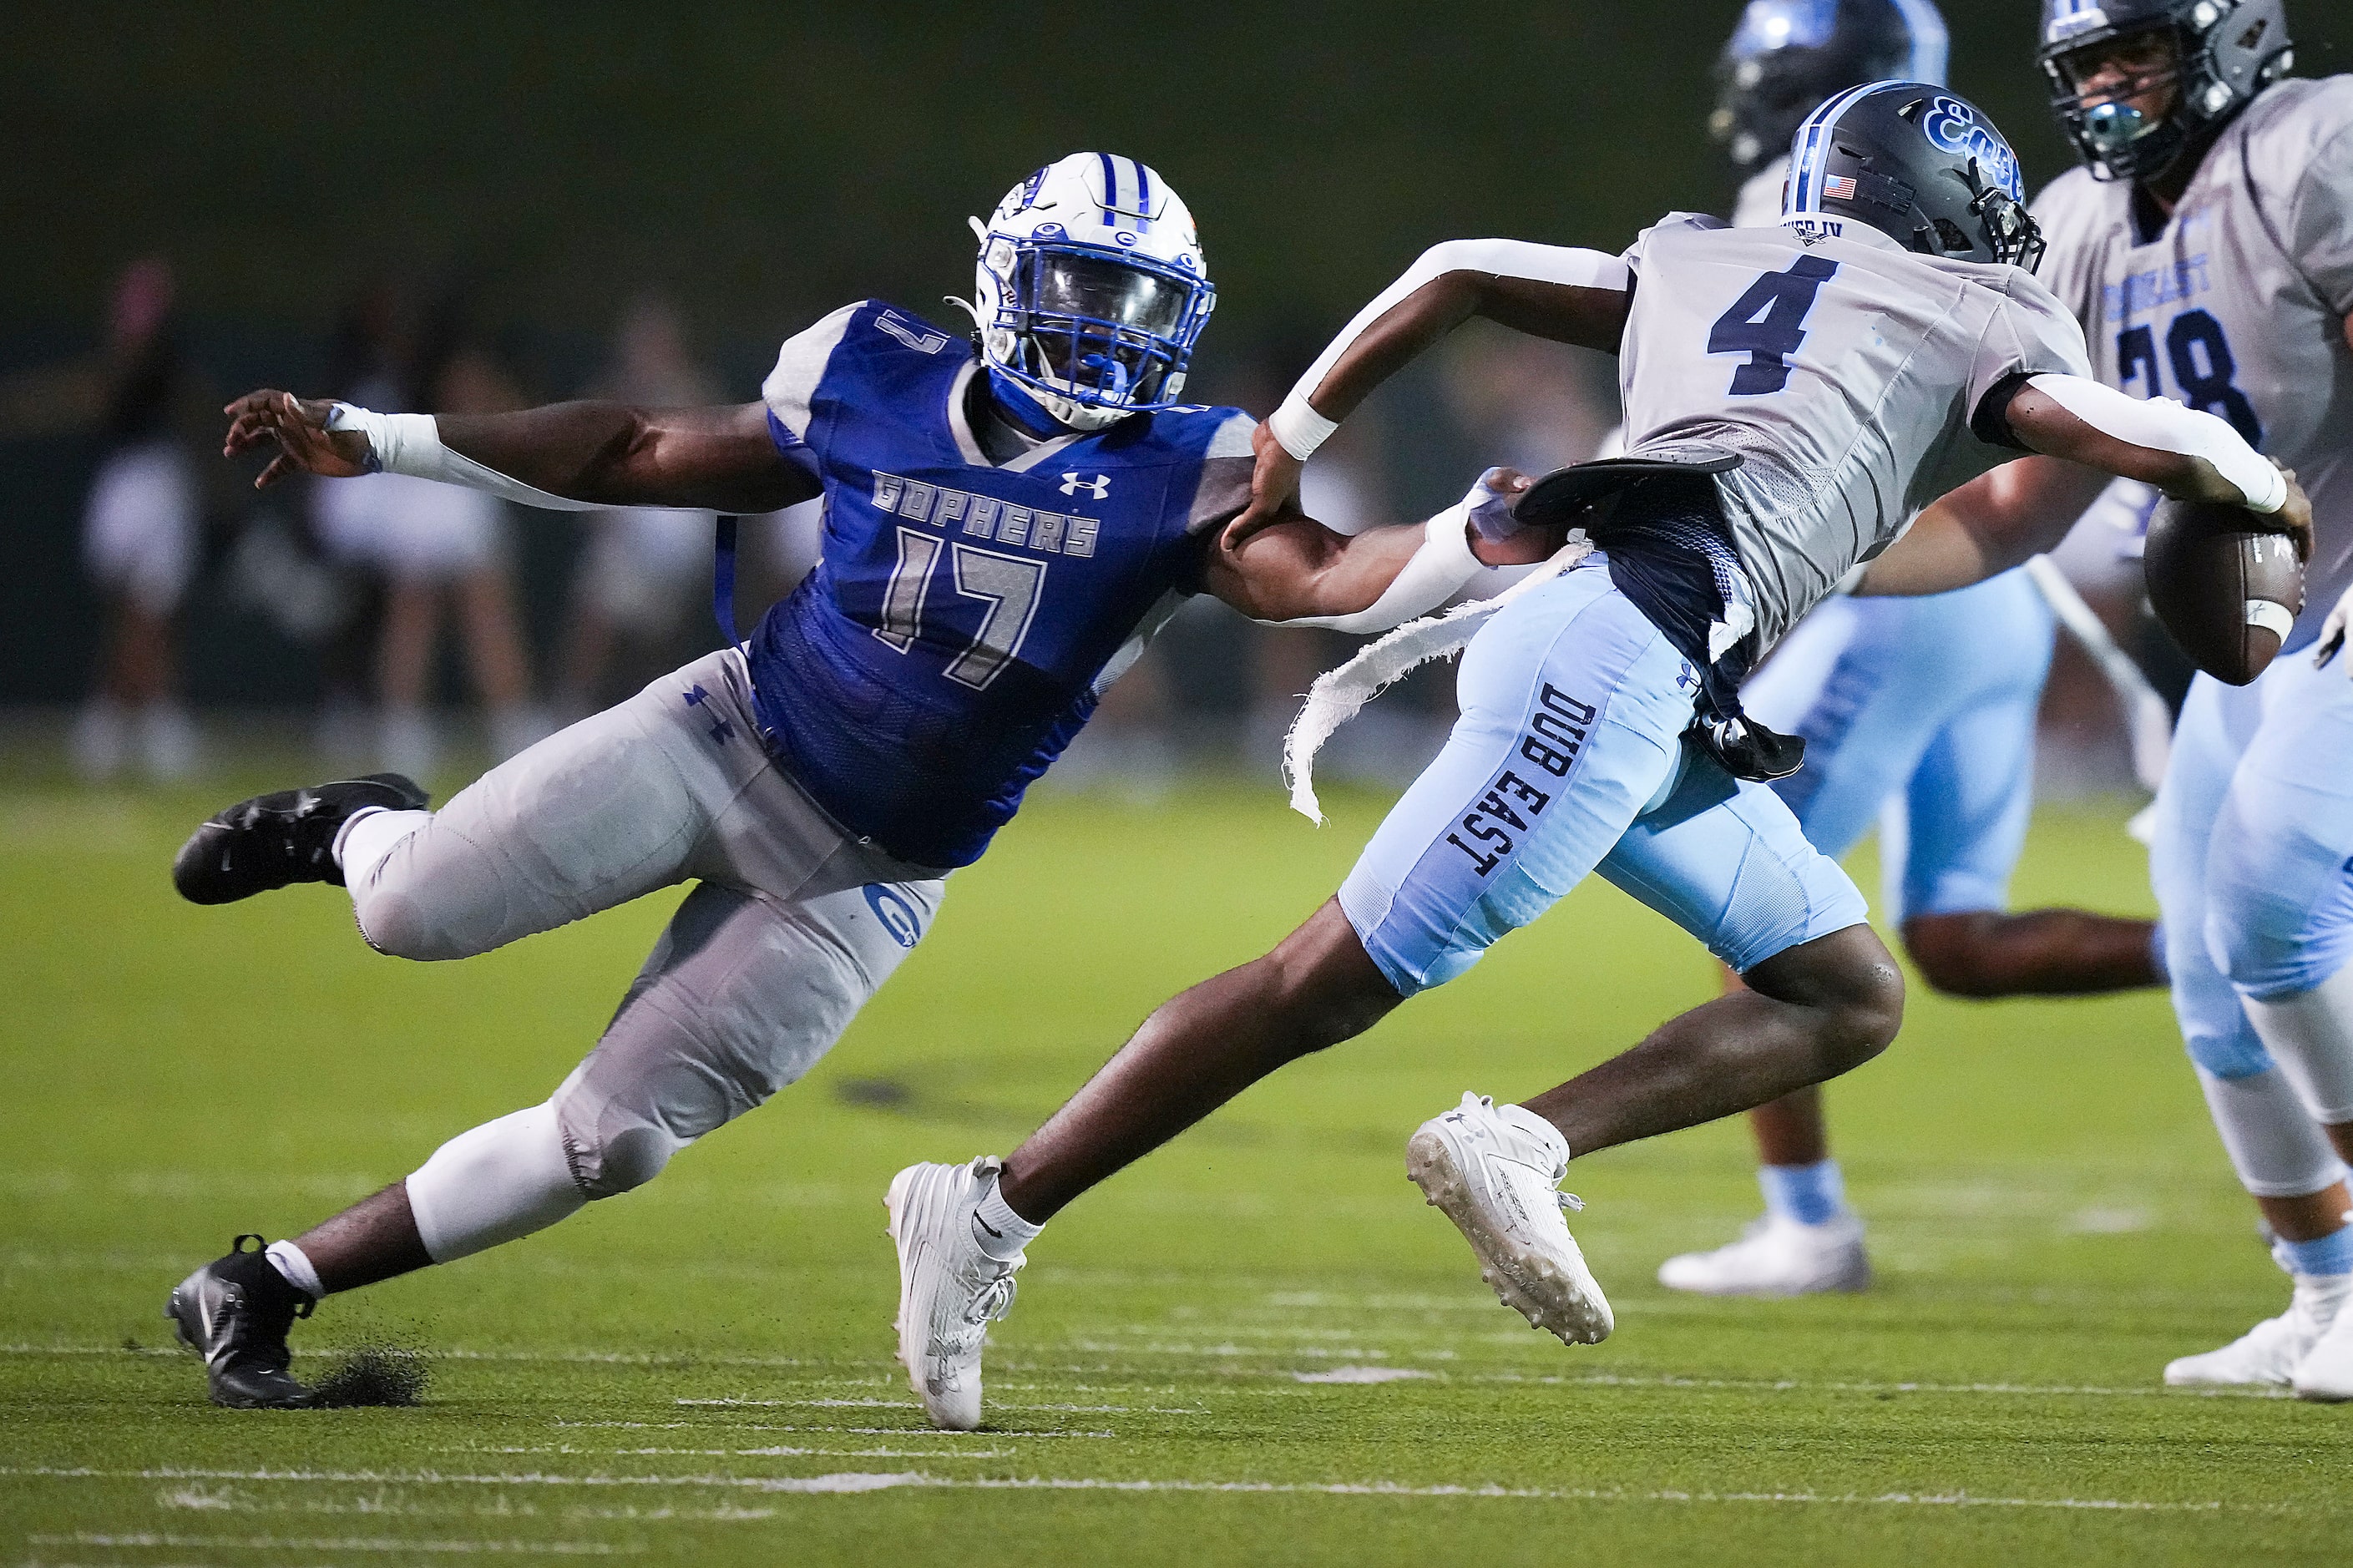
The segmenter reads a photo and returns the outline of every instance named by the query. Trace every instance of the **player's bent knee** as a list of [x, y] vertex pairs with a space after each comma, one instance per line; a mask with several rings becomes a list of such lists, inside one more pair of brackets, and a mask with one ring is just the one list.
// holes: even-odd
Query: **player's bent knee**
[[2213, 1079], [2228, 1082], [2250, 1079], [2271, 1069], [2274, 1064], [2267, 1049], [2240, 1017], [2232, 1019], [2232, 1026], [2218, 1029], [2200, 1027], [2194, 1021], [2185, 1026], [2184, 1035], [2186, 1052], [2199, 1068]]
[[460, 941], [449, 923], [434, 918], [417, 900], [402, 891], [385, 891], [354, 899], [354, 915], [364, 939], [377, 952], [389, 955], [422, 962], [445, 961], [474, 956], [480, 949]]
[[583, 1183], [583, 1191], [592, 1200], [616, 1196], [647, 1184], [659, 1174], [684, 1142], [659, 1126], [644, 1125], [628, 1128], [605, 1139], [595, 1153], [593, 1179]]
[[1894, 1041], [1902, 1023], [1905, 992], [1901, 970], [1869, 925], [1857, 924], [1788, 949], [1751, 967], [1741, 975], [1746, 987], [1778, 1001], [1809, 1008], [1821, 1016], [1815, 1041], [1827, 1077], [1846, 1072], [1875, 1058]]

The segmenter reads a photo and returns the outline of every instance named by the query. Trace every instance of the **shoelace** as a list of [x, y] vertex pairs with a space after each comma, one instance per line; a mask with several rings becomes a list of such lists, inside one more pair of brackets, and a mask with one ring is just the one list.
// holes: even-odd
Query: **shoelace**
[[1577, 1194], [1566, 1192], [1556, 1192], [1556, 1196], [1561, 1208], [1569, 1213], [1581, 1213], [1586, 1205], [1584, 1201]]
[[967, 1321], [976, 1325], [1003, 1318], [1011, 1309], [1017, 1291], [1017, 1279], [1009, 1270], [991, 1281], [976, 1296], [965, 1313]]

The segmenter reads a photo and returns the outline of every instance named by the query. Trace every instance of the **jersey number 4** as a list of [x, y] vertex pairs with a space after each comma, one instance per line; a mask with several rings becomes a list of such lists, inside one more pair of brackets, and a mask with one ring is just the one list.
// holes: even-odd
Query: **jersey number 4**
[[950, 542], [902, 526], [897, 530], [897, 562], [888, 583], [881, 609], [881, 624], [873, 628], [873, 637], [903, 654], [922, 637], [923, 620], [936, 565], [944, 551], [950, 554], [953, 592], [987, 605], [974, 638], [944, 668], [946, 677], [976, 690], [987, 688], [1016, 657], [1034, 621], [1047, 569], [1046, 563]]
[[1804, 323], [1823, 284], [1836, 273], [1839, 264], [1823, 257], [1801, 256], [1788, 271], [1763, 273], [1715, 324], [1706, 345], [1710, 354], [1747, 353], [1749, 360], [1736, 369], [1729, 391], [1736, 397], [1782, 392], [1791, 373], [1787, 357], [1797, 351], [1805, 337]]
[[[2166, 355], [2187, 405], [2224, 417], [2250, 445], [2261, 446], [2262, 425], [2248, 397], [2234, 383], [2236, 363], [2221, 321], [2205, 309], [2192, 309], [2175, 317], [2165, 334]], [[2116, 339], [2120, 383], [2141, 382], [2146, 398], [2164, 395], [2154, 327], [2144, 325], [2123, 330]]]

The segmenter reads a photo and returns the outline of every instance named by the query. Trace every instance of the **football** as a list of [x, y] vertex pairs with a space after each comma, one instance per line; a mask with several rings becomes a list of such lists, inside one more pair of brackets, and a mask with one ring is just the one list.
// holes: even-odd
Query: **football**
[[2228, 504], [2168, 500], [2150, 518], [2144, 568], [2150, 603], [2159, 621], [2198, 668], [2230, 685], [2245, 686], [2262, 674], [2276, 655], [2304, 605], [2304, 572], [2290, 537], [2257, 531], [2248, 511]]

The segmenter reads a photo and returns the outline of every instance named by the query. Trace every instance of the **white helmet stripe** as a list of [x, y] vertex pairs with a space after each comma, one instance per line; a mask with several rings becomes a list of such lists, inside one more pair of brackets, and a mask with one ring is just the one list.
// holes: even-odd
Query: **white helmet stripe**
[[1784, 216], [1817, 211], [1820, 198], [1818, 187], [1831, 144], [1830, 132], [1843, 110], [1857, 99], [1889, 84], [1875, 82], [1852, 88], [1818, 107], [1802, 124], [1795, 141], [1789, 194], [1784, 207]]

